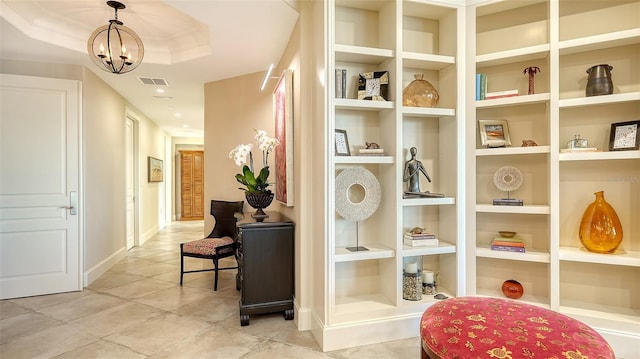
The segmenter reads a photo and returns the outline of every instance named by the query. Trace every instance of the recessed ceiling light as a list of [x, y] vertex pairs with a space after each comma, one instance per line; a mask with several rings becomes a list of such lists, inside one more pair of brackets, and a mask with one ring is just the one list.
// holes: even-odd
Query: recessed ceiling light
[[156, 92], [159, 93], [164, 93], [165, 91], [164, 89], [160, 88], [156, 89]]
[[182, 116], [181, 113], [177, 112], [176, 114], [175, 112], [175, 117], [181, 117]]

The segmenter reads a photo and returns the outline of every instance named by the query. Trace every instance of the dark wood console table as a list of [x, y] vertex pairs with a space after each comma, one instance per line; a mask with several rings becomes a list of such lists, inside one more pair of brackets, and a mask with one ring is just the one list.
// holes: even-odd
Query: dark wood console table
[[294, 223], [276, 212], [268, 212], [269, 217], [260, 223], [251, 218], [251, 213], [244, 213], [244, 219], [238, 220], [238, 262], [237, 287], [241, 289], [240, 310], [240, 320], [241, 326], [249, 325], [249, 315], [276, 312], [282, 311], [285, 319], [291, 321], [294, 317], [293, 305], [294, 285]]

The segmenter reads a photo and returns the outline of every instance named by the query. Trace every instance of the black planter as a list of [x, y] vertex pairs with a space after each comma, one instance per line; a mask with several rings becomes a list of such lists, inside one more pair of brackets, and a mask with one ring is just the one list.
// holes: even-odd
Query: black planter
[[271, 204], [274, 198], [274, 193], [270, 192], [266, 193], [246, 193], [245, 196], [248, 204], [252, 207], [257, 210], [252, 216], [252, 217], [258, 221], [262, 221], [269, 216], [262, 210]]

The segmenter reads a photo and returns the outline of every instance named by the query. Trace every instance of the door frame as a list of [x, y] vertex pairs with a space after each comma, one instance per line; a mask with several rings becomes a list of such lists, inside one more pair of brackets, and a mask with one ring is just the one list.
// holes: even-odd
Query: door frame
[[[134, 247], [140, 245], [139, 223], [140, 203], [139, 199], [140, 189], [140, 178], [139, 174], [140, 170], [139, 162], [139, 120], [136, 116], [133, 111], [126, 107], [125, 112], [125, 126], [123, 130], [125, 131], [125, 142], [126, 140], [126, 121], [131, 120], [133, 127], [132, 126], [133, 146], [132, 150], [133, 152], [133, 180], [134, 194], [133, 192], [134, 200], [134, 217], [133, 221], [134, 231]], [[125, 249], [127, 246], [126, 239], [127, 227], [128, 223], [126, 217], [126, 210], [125, 212]], [[124, 179], [125, 185], [125, 209], [126, 207], [126, 182], [127, 180], [126, 175]], [[126, 166], [126, 158], [123, 162], [124, 166]], [[125, 169], [125, 174], [126, 174], [126, 167]]]

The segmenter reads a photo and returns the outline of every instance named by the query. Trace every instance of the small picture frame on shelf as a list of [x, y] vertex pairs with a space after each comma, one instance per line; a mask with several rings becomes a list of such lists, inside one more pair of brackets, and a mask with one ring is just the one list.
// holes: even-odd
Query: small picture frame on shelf
[[348, 139], [346, 131], [339, 129], [335, 129], [335, 156], [351, 156], [350, 152]]
[[640, 125], [640, 120], [633, 121], [629, 121], [616, 123], [612, 123], [610, 132], [609, 149], [611, 151], [615, 151], [636, 150], [640, 149], [640, 135], [639, 131]]
[[490, 148], [511, 146], [511, 140], [507, 120], [478, 120], [479, 127], [482, 147], [483, 146]]
[[389, 78], [388, 71], [377, 71], [373, 72], [360, 73], [358, 83], [358, 100], [388, 101], [388, 92]]

